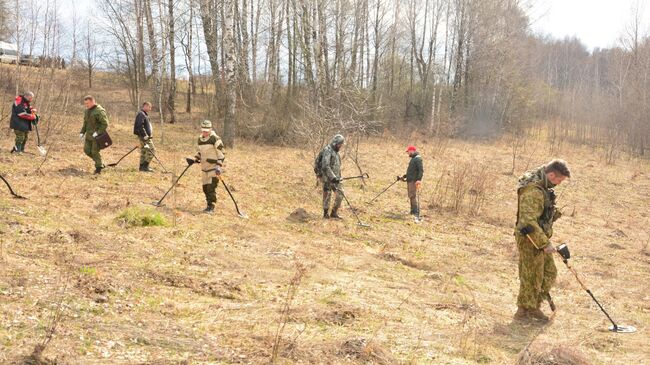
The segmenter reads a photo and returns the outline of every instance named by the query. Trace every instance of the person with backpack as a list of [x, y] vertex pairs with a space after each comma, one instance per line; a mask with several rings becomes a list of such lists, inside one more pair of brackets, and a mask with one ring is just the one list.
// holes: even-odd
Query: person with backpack
[[406, 174], [401, 177], [401, 180], [407, 182], [407, 190], [410, 203], [410, 214], [414, 216], [417, 223], [420, 219], [419, 217], [419, 204], [417, 195], [421, 185], [421, 181], [423, 177], [423, 163], [422, 158], [418, 152], [416, 147], [411, 145], [407, 147], [406, 151], [409, 155], [410, 159]]
[[11, 154], [15, 152], [19, 154], [24, 152], [25, 145], [28, 139], [29, 132], [32, 130], [32, 126], [37, 124], [39, 120], [39, 116], [35, 113], [38, 111], [30, 106], [35, 95], [31, 92], [27, 92], [22, 95], [17, 96], [12, 107], [12, 113], [10, 121], [10, 128], [14, 130], [15, 136], [15, 144], [11, 151]]
[[[339, 152], [345, 142], [344, 136], [338, 134], [333, 137], [330, 143], [321, 150], [315, 161], [314, 170], [316, 174], [321, 180], [323, 184], [323, 218], [342, 219], [338, 213], [340, 207], [343, 199], [343, 189], [341, 181], [341, 161]], [[333, 192], [335, 195], [334, 203], [330, 212], [330, 204]]]
[[[518, 268], [520, 285], [517, 300], [517, 311], [514, 316], [514, 320], [523, 321], [531, 320], [546, 322], [550, 319], [540, 309], [542, 301], [547, 300], [551, 308], [555, 310], [550, 294], [550, 290], [554, 285], [557, 274], [553, 256], [556, 249], [551, 243], [554, 222], [561, 217], [561, 213], [556, 206], [556, 197], [554, 188], [559, 185], [566, 179], [571, 177], [571, 172], [565, 160], [555, 159], [546, 164], [526, 172], [519, 179], [517, 188], [518, 206], [515, 235], [519, 256]], [[524, 235], [521, 230], [525, 227], [530, 227], [532, 232]]]

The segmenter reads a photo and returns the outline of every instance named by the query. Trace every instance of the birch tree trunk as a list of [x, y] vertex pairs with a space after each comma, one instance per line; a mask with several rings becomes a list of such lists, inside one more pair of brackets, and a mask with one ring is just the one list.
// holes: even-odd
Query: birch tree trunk
[[235, 117], [236, 106], [237, 70], [236, 72], [237, 56], [237, 51], [234, 39], [234, 12], [235, 0], [224, 0], [223, 3], [224, 8], [223, 12], [224, 16], [224, 41], [223, 48], [225, 60], [225, 66], [224, 73], [226, 82], [225, 87], [226, 105], [225, 109], [223, 141], [227, 147], [233, 147], [236, 130], [236, 115]]

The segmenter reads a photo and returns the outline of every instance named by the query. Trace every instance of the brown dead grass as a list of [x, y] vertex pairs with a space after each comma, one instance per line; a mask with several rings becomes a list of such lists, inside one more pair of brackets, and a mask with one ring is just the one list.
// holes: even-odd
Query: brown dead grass
[[[342, 222], [320, 220], [320, 193], [313, 180], [310, 155], [294, 148], [265, 146], [244, 142], [227, 151], [226, 176], [241, 207], [251, 219], [240, 219], [220, 186], [217, 215], [200, 214], [204, 204], [198, 168], [191, 168], [160, 210], [170, 226], [122, 228], [113, 218], [125, 207], [143, 207], [160, 198], [172, 182], [169, 174], [137, 174], [137, 155], [130, 156], [117, 167], [98, 177], [90, 175], [92, 162], [84, 156], [76, 136], [81, 114], [50, 140], [58, 142], [38, 174], [33, 174], [41, 159], [7, 154], [12, 136], [4, 129], [0, 143], [0, 170], [29, 201], [13, 200], [0, 189], [0, 235], [6, 260], [0, 268], [0, 363], [12, 363], [29, 356], [42, 339], [65, 281], [70, 283], [63, 301], [61, 323], [41, 358], [71, 364], [116, 363], [268, 363], [287, 287], [299, 261], [309, 269], [309, 276], [301, 282], [283, 332], [278, 364], [398, 363], [427, 364], [512, 364], [539, 329], [511, 323], [517, 290], [516, 257], [511, 227], [516, 209], [514, 188], [516, 176], [503, 175], [511, 166], [509, 146], [499, 142], [397, 140], [391, 136], [367, 141], [360, 147], [360, 162], [372, 177], [363, 191], [357, 182], [346, 182], [346, 194], [370, 229], [359, 228], [347, 207]], [[584, 354], [594, 364], [650, 362], [649, 333], [643, 330], [650, 323], [648, 269], [650, 166], [646, 160], [629, 159], [607, 166], [594, 149], [565, 145], [554, 155], [522, 156], [517, 162], [517, 173], [557, 156], [569, 160], [576, 176], [557, 190], [567, 213], [556, 225], [554, 242], [570, 242], [574, 267], [617, 320], [642, 329], [632, 336], [607, 333], [606, 320], [558, 260], [559, 276], [554, 298], [560, 313], [539, 339], [548, 344], [560, 343]], [[395, 186], [370, 207], [364, 204], [407, 167], [408, 159], [402, 152], [406, 142], [418, 144], [426, 161], [422, 200], [424, 223], [417, 225], [405, 218], [408, 207], [404, 184]], [[178, 125], [165, 125], [165, 143], [158, 143], [158, 156], [177, 176], [184, 167], [184, 157], [193, 155], [196, 115], [180, 114]], [[473, 191], [459, 192], [430, 207], [440, 173], [461, 162], [469, 166], [495, 166], [486, 181], [466, 184]], [[113, 118], [111, 129], [115, 145], [104, 152], [106, 162], [114, 162], [132, 146], [131, 117]], [[482, 208], [477, 214], [467, 206], [480, 192]], [[357, 169], [347, 158], [342, 169], [350, 174]], [[463, 198], [456, 213], [452, 197]], [[300, 207], [297, 221], [287, 220]]]

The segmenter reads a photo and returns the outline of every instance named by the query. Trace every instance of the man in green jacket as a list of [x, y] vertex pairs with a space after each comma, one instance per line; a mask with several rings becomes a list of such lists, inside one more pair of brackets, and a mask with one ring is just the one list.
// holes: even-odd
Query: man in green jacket
[[401, 180], [407, 182], [407, 190], [410, 203], [410, 214], [414, 216], [417, 223], [420, 220], [419, 215], [420, 213], [418, 197], [418, 192], [421, 186], [421, 181], [423, 177], [423, 163], [422, 158], [417, 151], [416, 147], [411, 145], [407, 147], [406, 151], [409, 155], [410, 159], [406, 174], [401, 177]]
[[96, 137], [107, 132], [106, 131], [109, 123], [107, 115], [103, 107], [97, 104], [96, 104], [95, 98], [89, 95], [84, 97], [84, 105], [86, 109], [84, 116], [84, 122], [80, 134], [80, 138], [84, 143], [84, 153], [91, 158], [92, 158], [95, 164], [95, 174], [100, 174], [104, 167]]
[[[520, 287], [517, 302], [518, 309], [514, 317], [517, 320], [533, 320], [548, 321], [548, 317], [540, 309], [541, 303], [546, 299], [554, 310], [550, 294], [550, 290], [555, 281], [557, 273], [553, 257], [555, 249], [550, 240], [553, 233], [553, 223], [561, 217], [561, 212], [556, 209], [556, 197], [553, 189], [567, 178], [571, 178], [571, 172], [565, 161], [557, 159], [528, 172], [519, 178], [518, 191], [518, 210], [515, 234], [519, 256], [518, 268], [519, 272]], [[532, 233], [526, 236], [521, 234], [520, 230], [525, 227], [532, 227]]]

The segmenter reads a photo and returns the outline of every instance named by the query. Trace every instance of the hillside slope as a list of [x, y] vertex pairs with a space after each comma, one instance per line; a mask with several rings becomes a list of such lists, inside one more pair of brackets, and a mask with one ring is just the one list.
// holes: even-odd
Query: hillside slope
[[[405, 144], [388, 136], [362, 144], [360, 161], [371, 177], [363, 190], [358, 181], [346, 183], [347, 196], [371, 228], [360, 228], [346, 207], [343, 222], [320, 220], [320, 194], [311, 171], [312, 156], [298, 149], [263, 146], [243, 142], [227, 153], [227, 180], [249, 220], [238, 218], [224, 188], [218, 187], [217, 215], [205, 215], [198, 168], [192, 167], [160, 212], [169, 221], [166, 227], [128, 227], [117, 218], [125, 209], [147, 209], [170, 187], [171, 175], [138, 173], [136, 153], [99, 177], [91, 175], [92, 161], [84, 156], [72, 124], [51, 148], [51, 155], [37, 173], [40, 157], [8, 155], [9, 137], [1, 139], [0, 171], [27, 200], [11, 199], [2, 186], [0, 198], [0, 232], [4, 253], [0, 274], [0, 363], [22, 362], [42, 343], [47, 342], [41, 358], [70, 364], [193, 363], [262, 363], [270, 360], [279, 328], [278, 363], [473, 364], [477, 363], [512, 364], [519, 352], [539, 333], [536, 341], [579, 349], [597, 364], [640, 364], [650, 362], [648, 327], [650, 320], [650, 230], [650, 164], [632, 158], [607, 167], [592, 149], [573, 147], [550, 153], [540, 142], [519, 158], [515, 175], [552, 157], [565, 157], [574, 169], [575, 179], [558, 189], [566, 215], [557, 224], [555, 242], [570, 242], [574, 266], [616, 319], [640, 329], [634, 336], [607, 333], [607, 321], [558, 259], [559, 278], [554, 298], [560, 309], [553, 323], [544, 329], [512, 323], [518, 285], [516, 253], [511, 227], [516, 209], [514, 176], [508, 175], [511, 157], [508, 145], [416, 140], [425, 159], [425, 178], [422, 199], [424, 223], [416, 226], [405, 214], [408, 208], [405, 186], [396, 186], [371, 206], [364, 204], [406, 169]], [[195, 128], [184, 123], [166, 127], [166, 144], [158, 144], [158, 157], [178, 175], [184, 166], [183, 157], [194, 155]], [[133, 145], [128, 123], [111, 126], [116, 144], [104, 153], [106, 163], [115, 161]], [[299, 207], [311, 214], [303, 222], [287, 219]], [[356, 167], [346, 157], [343, 173], [356, 174]], [[469, 210], [472, 199], [485, 202], [479, 212]], [[460, 212], [453, 211], [453, 196], [461, 198]], [[46, 342], [51, 323], [57, 323], [53, 336]], [[27, 150], [36, 151], [31, 141]]]

